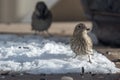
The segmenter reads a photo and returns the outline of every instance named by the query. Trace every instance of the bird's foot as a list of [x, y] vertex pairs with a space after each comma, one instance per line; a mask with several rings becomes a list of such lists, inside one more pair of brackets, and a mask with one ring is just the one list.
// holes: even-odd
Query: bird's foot
[[53, 35], [49, 33], [48, 35], [49, 37], [53, 37]]
[[87, 61], [91, 64], [92, 64], [92, 61], [91, 60]]

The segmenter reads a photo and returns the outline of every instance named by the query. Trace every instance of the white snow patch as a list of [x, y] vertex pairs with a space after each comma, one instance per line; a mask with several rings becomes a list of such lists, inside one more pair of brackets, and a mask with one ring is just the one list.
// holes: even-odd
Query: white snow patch
[[22, 71], [33, 74], [37, 74], [44, 73], [48, 74], [53, 73], [75, 73], [75, 72], [79, 73], [81, 72], [81, 68], [84, 67], [85, 71], [85, 72], [100, 73], [115, 73], [120, 71], [120, 69], [116, 68], [114, 63], [109, 60], [103, 55], [95, 51], [94, 50], [94, 54], [92, 57], [92, 64], [90, 64], [86, 58], [73, 58], [75, 54], [71, 51], [69, 44], [62, 43], [67, 41], [70, 39], [62, 38], [54, 38], [56, 37], [46, 39], [39, 36], [27, 35], [23, 36], [11, 35], [0, 35], [0, 70], [6, 71]]

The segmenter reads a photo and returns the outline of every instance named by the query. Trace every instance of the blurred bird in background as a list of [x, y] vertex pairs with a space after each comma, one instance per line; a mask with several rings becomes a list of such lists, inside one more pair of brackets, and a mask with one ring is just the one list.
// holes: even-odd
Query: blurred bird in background
[[75, 57], [79, 55], [80, 56], [87, 55], [89, 59], [90, 64], [91, 62], [91, 58], [90, 57], [93, 53], [93, 46], [92, 41], [88, 34], [89, 31], [90, 33], [90, 28], [88, 28], [84, 25], [86, 24], [81, 23], [77, 25], [76, 25], [75, 29], [73, 33], [73, 36], [72, 36], [70, 44], [71, 46], [72, 51], [77, 55]]
[[35, 8], [35, 12], [34, 10], [32, 17], [32, 21], [31, 26], [32, 24], [32, 30], [36, 31], [35, 32], [36, 35], [38, 33], [36, 32], [41, 32], [46, 31], [48, 35], [52, 35], [49, 33], [48, 32], [49, 27], [50, 28], [52, 21], [52, 14], [50, 10], [48, 10], [48, 8], [44, 2], [41, 1], [37, 3]]

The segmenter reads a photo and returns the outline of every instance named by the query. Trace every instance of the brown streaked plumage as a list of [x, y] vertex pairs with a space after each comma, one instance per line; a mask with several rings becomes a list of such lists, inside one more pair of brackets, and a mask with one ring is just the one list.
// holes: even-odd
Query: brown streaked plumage
[[84, 25], [86, 24], [81, 23], [77, 25], [76, 25], [75, 29], [73, 33], [73, 36], [72, 36], [70, 44], [71, 46], [72, 51], [77, 55], [75, 56], [82, 55], [88, 55], [89, 61], [90, 62], [91, 62], [90, 57], [91, 54], [93, 54], [93, 49], [92, 48], [93, 46], [92, 41], [88, 34], [88, 32], [91, 30]]

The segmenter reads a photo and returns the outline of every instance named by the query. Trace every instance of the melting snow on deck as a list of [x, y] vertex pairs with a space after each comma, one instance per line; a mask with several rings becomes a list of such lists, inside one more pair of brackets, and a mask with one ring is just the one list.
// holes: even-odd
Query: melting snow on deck
[[73, 58], [75, 54], [71, 51], [69, 44], [65, 44], [70, 40], [67, 38], [62, 38], [64, 37], [58, 38], [60, 37], [44, 38], [39, 36], [29, 35], [20, 36], [14, 35], [0, 35], [0, 70], [5, 71], [15, 71], [22, 72], [22, 71], [27, 73], [36, 74], [44, 73], [48, 74], [53, 73], [80, 73], [83, 66], [85, 70], [85, 72], [100, 73], [115, 73], [119, 71], [120, 71], [120, 69], [116, 68], [114, 63], [109, 60], [103, 55], [102, 54], [95, 51], [94, 50], [94, 54], [92, 57], [92, 64], [88, 62], [88, 61], [85, 57], [83, 58]]

